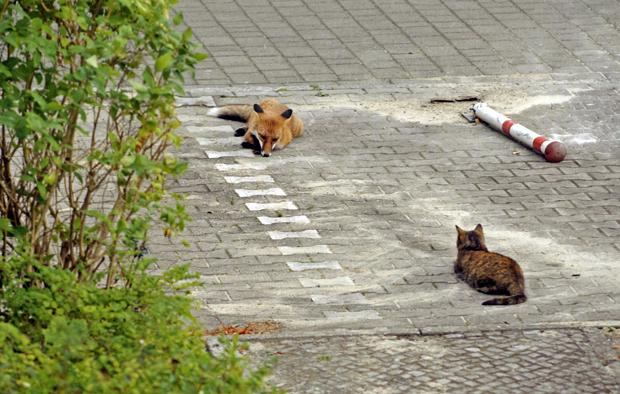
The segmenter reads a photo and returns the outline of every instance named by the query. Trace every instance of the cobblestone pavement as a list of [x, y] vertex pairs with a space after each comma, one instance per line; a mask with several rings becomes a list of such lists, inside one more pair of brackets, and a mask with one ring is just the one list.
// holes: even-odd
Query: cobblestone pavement
[[[508, 89], [503, 101], [514, 104], [550, 97], [561, 103], [527, 109], [514, 117], [530, 127], [564, 135], [570, 156], [560, 164], [547, 164], [541, 157], [482, 125], [472, 126], [458, 119], [458, 109], [448, 104], [447, 110], [424, 103], [424, 95], [442, 91], [436, 85], [428, 92], [360, 96], [287, 92], [284, 99], [300, 112], [308, 124], [308, 134], [270, 158], [233, 156], [250, 153], [239, 149], [229, 122], [207, 119], [203, 108], [182, 108], [188, 142], [181, 155], [190, 160], [190, 171], [174, 189], [189, 193], [189, 208], [195, 220], [187, 233], [193, 247], [174, 251], [164, 244], [151, 246], [166, 261], [188, 260], [208, 285], [205, 291], [195, 294], [204, 301], [205, 319], [210, 324], [276, 319], [285, 323], [285, 330], [376, 330], [380, 332], [441, 332], [478, 327], [528, 327], [553, 324], [617, 324], [620, 314], [620, 266], [619, 141], [615, 128], [620, 94], [615, 88], [542, 82], [529, 90]], [[515, 258], [525, 270], [529, 302], [508, 308], [481, 308], [480, 303], [488, 298], [458, 282], [451, 271], [455, 255], [455, 224], [472, 228], [477, 222], [485, 225], [489, 248]], [[427, 124], [398, 119], [400, 108], [409, 108], [417, 119], [428, 119]], [[473, 87], [472, 92], [485, 98], [484, 86]], [[447, 117], [448, 123], [433, 124], [434, 116]], [[241, 99], [214, 97], [218, 103]], [[409, 101], [411, 96], [423, 101], [419, 104]], [[251, 103], [257, 97], [243, 97]], [[259, 204], [280, 203], [277, 207]]]
[[[584, 327], [620, 326], [620, 116], [620, 1], [612, 0], [515, 1], [375, 0], [182, 0], [179, 6], [199, 41], [211, 55], [188, 84], [188, 97], [178, 99], [186, 144], [178, 152], [191, 164], [188, 173], [171, 187], [188, 195], [187, 208], [194, 219], [185, 233], [192, 246], [183, 248], [155, 236], [148, 247], [164, 267], [187, 261], [207, 285], [193, 294], [198, 299], [197, 316], [208, 328], [274, 319], [284, 324], [280, 333], [250, 339], [254, 355], [276, 354], [281, 359], [274, 380], [296, 392], [356, 392], [371, 386], [378, 392], [405, 392], [417, 385], [415, 392], [497, 392], [499, 382], [510, 392], [561, 392], [613, 391], [612, 366], [601, 352], [612, 347], [597, 330]], [[488, 297], [457, 281], [451, 270], [455, 255], [455, 224], [468, 228], [484, 223], [489, 249], [514, 257], [524, 267], [528, 302], [513, 307], [481, 307]], [[268, 159], [253, 156], [232, 136], [236, 123], [207, 118], [205, 106], [254, 102], [273, 95], [293, 108], [305, 122], [307, 134]], [[529, 150], [482, 125], [468, 125], [460, 115], [472, 105], [468, 102], [430, 104], [432, 98], [457, 98], [475, 96], [527, 126], [564, 141], [570, 154], [561, 164], [550, 164]]]
[[616, 0], [461, 0], [457, 1], [435, 0], [182, 0], [180, 6], [200, 42], [213, 57], [203, 64], [197, 75], [199, 84], [253, 84], [342, 81], [399, 80], [450, 75], [468, 76], [549, 73], [575, 73], [599, 72], [616, 81], [620, 75], [620, 34], [617, 29], [620, 18], [620, 3]]
[[608, 351], [607, 341], [599, 331], [565, 330], [548, 331], [498, 332], [463, 334], [444, 336], [372, 336], [295, 338], [279, 340], [259, 339], [251, 341], [251, 353], [263, 361], [275, 358], [277, 367], [272, 380], [280, 387], [295, 393], [411, 393], [448, 392], [495, 393], [499, 392], [520, 393], [611, 393], [620, 391], [617, 378], [612, 370], [615, 356]]

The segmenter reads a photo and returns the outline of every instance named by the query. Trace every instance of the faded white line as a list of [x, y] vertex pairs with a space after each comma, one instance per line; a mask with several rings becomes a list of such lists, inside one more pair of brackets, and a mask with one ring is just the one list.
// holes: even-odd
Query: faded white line
[[224, 178], [226, 182], [231, 184], [248, 183], [274, 183], [274, 179], [269, 175], [261, 175], [257, 176], [248, 176], [244, 177], [234, 176], [225, 176]]
[[265, 164], [252, 163], [232, 164], [228, 164], [218, 163], [214, 167], [219, 171], [229, 171], [252, 170], [264, 170], [267, 168]]
[[199, 97], [176, 97], [175, 99], [177, 107], [186, 106], [201, 106], [212, 107], [216, 106], [212, 96], [201, 96]]
[[213, 126], [191, 126], [187, 125], [189, 126], [185, 126], [185, 130], [191, 133], [225, 133], [230, 134], [234, 133], [233, 127], [229, 125]]
[[345, 276], [346, 277], [341, 277], [321, 279], [303, 278], [298, 278], [302, 286], [307, 288], [318, 287], [344, 286], [354, 286], [354, 282], [350, 278]]
[[267, 189], [234, 189], [238, 196], [244, 198], [248, 197], [261, 196], [286, 196], [286, 193], [280, 188], [271, 188]]
[[308, 224], [311, 222], [305, 215], [300, 215], [298, 216], [276, 217], [260, 216], [256, 218], [264, 225], [269, 225], [283, 223]]
[[294, 231], [290, 232], [272, 231], [267, 232], [271, 239], [275, 240], [279, 240], [289, 238], [304, 238], [317, 239], [321, 238], [317, 230], [306, 230], [304, 231]]
[[253, 152], [249, 150], [237, 150], [233, 151], [204, 151], [209, 159], [214, 159], [226, 157], [253, 157], [255, 156]]
[[204, 122], [207, 120], [206, 116], [199, 115], [179, 114], [178, 113], [177, 118], [177, 119], [182, 122], [200, 121]]
[[313, 245], [315, 246], [303, 247], [299, 247], [279, 246], [278, 248], [283, 255], [304, 254], [331, 254], [331, 251], [327, 245]]
[[285, 202], [271, 203], [245, 203], [246, 207], [251, 211], [270, 210], [297, 210], [298, 208], [293, 202], [289, 201], [283, 201]]
[[300, 271], [320, 269], [341, 270], [343, 269], [337, 261], [327, 261], [323, 262], [312, 263], [292, 262], [287, 262], [288, 267], [293, 271], [299, 272]]
[[202, 146], [217, 145], [239, 145], [241, 141], [238, 137], [216, 138], [212, 138], [196, 137], [198, 144]]
[[326, 304], [344, 305], [347, 304], [370, 304], [369, 300], [361, 293], [352, 293], [348, 294], [326, 295], [311, 295], [311, 298], [314, 303], [323, 305]]
[[377, 311], [371, 310], [364, 310], [366, 311], [347, 312], [329, 311], [325, 311], [324, 314], [328, 320], [373, 320], [382, 319], [379, 315]]

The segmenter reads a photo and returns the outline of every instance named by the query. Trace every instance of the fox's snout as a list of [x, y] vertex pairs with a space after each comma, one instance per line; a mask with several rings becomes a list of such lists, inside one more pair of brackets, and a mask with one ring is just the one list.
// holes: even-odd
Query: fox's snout
[[261, 155], [264, 157], [268, 157], [271, 155], [273, 147], [273, 141], [271, 137], [266, 137], [263, 142], [261, 151]]

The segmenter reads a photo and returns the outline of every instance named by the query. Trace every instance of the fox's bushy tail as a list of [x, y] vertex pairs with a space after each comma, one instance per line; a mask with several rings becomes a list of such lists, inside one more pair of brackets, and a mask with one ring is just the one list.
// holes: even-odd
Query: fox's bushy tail
[[482, 303], [482, 305], [512, 305], [519, 304], [524, 302], [528, 299], [525, 294], [518, 294], [514, 295], [505, 297], [500, 297], [488, 300]]
[[249, 118], [253, 110], [252, 106], [248, 105], [224, 105], [226, 106], [212, 108], [208, 111], [208, 115], [210, 116], [233, 121], [246, 122]]

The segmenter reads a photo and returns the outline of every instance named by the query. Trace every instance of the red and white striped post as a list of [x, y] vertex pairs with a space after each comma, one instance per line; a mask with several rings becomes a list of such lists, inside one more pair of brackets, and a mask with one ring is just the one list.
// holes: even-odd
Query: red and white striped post
[[473, 108], [475, 115], [493, 128], [514, 139], [526, 146], [543, 155], [547, 161], [555, 163], [562, 161], [565, 157], [567, 152], [564, 144], [559, 141], [550, 139], [535, 132], [519, 124], [502, 114], [492, 109], [485, 103], [476, 103]]

